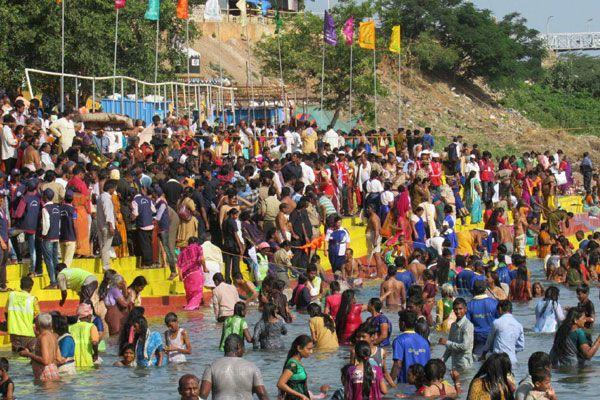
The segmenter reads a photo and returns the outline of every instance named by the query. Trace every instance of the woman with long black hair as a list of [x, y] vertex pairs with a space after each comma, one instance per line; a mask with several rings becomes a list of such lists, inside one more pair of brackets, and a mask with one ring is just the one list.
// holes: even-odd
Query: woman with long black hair
[[540, 333], [554, 333], [557, 329], [557, 325], [561, 323], [565, 318], [563, 310], [561, 306], [558, 302], [559, 294], [559, 289], [555, 286], [551, 286], [546, 289], [544, 296], [544, 299], [539, 300], [535, 307], [536, 323], [534, 329], [535, 332]]
[[301, 362], [303, 358], [307, 358], [312, 354], [314, 346], [312, 338], [306, 335], [300, 335], [293, 342], [287, 356], [282, 373], [277, 383], [277, 387], [281, 393], [281, 398], [285, 400], [310, 400], [310, 396], [308, 388], [308, 379], [306, 371]]
[[379, 400], [383, 395], [387, 393], [387, 388], [381, 367], [372, 365], [370, 361], [371, 355], [371, 346], [365, 341], [358, 341], [354, 347], [354, 364], [349, 368], [345, 377], [345, 399], [350, 400]]
[[162, 336], [157, 332], [150, 332], [147, 321], [144, 317], [139, 317], [138, 320], [133, 323], [135, 350], [137, 365], [142, 367], [157, 366], [162, 366], [164, 357], [163, 352], [163, 347]]
[[311, 333], [311, 335], [317, 349], [322, 350], [336, 350], [339, 346], [338, 339], [336, 334], [335, 323], [331, 315], [325, 314], [323, 313], [320, 304], [312, 303], [307, 307], [307, 311], [310, 317], [309, 325]]
[[527, 269], [523, 267], [519, 267], [516, 272], [516, 277], [510, 282], [509, 300], [514, 301], [528, 301], [532, 299], [532, 294], [531, 283], [528, 277]]
[[594, 356], [600, 347], [600, 336], [592, 343], [588, 340], [584, 329], [587, 318], [584, 312], [575, 308], [571, 308], [568, 312], [566, 317], [557, 329], [550, 355], [553, 367], [566, 366], [571, 366], [577, 364], [582, 365]]
[[253, 343], [255, 349], [259, 348], [264, 350], [283, 349], [284, 347], [282, 336], [287, 334], [287, 329], [283, 321], [277, 315], [277, 307], [271, 302], [264, 304], [261, 319], [256, 324], [254, 328]]
[[361, 325], [362, 321], [361, 315], [362, 311], [366, 311], [367, 306], [362, 304], [356, 303], [355, 298], [355, 294], [353, 290], [348, 289], [342, 293], [342, 295], [340, 307], [336, 316], [336, 330], [339, 343], [343, 345], [347, 345], [351, 336], [357, 328]]
[[511, 388], [513, 385], [509, 382], [510, 368], [510, 363], [504, 362], [502, 354], [491, 354], [483, 364], [471, 382], [468, 393], [467, 400], [513, 400], [514, 398]]

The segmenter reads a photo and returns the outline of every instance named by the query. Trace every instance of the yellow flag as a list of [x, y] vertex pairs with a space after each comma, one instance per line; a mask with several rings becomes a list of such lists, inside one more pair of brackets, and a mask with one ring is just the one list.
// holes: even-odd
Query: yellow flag
[[401, 49], [401, 30], [400, 26], [393, 26], [392, 32], [391, 35], [389, 47], [389, 51], [393, 52], [394, 53], [400, 53]]
[[365, 22], [360, 22], [359, 29], [359, 39], [358, 41], [361, 48], [373, 50], [375, 49], [375, 42], [376, 38], [375, 33], [375, 22], [373, 20]]

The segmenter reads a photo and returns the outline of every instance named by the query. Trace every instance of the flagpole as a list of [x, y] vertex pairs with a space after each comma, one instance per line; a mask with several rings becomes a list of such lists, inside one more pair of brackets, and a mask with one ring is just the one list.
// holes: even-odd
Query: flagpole
[[350, 45], [350, 86], [349, 91], [350, 89], [349, 110], [350, 120], [352, 120], [352, 109], [353, 89], [353, 41]]
[[[189, 44], [189, 15], [188, 13], [188, 17], [186, 20], [186, 32], [187, 64], [187, 82], [189, 86], [191, 84], [190, 69], [190, 58], [191, 54]], [[191, 96], [190, 90], [187, 90], [188, 97], [190, 97], [186, 101], [186, 105], [183, 109], [188, 108], [191, 102]]]
[[278, 32], [277, 35], [278, 50], [279, 58], [279, 68], [280, 72], [281, 88], [281, 96], [284, 114], [284, 122], [287, 123], [287, 111], [286, 113], [287, 105], [285, 100], [284, 87], [283, 71], [282, 66], [281, 48], [280, 39], [280, 35]]
[[[114, 96], [116, 88], [116, 77], [117, 55], [117, 51], [118, 35], [119, 13], [119, 8], [116, 9], [115, 26], [115, 33], [114, 50], [113, 71], [113, 81], [112, 92], [113, 96]], [[121, 93], [121, 96], [123, 96], [123, 93]]]
[[398, 126], [396, 127], [400, 128], [402, 124], [401, 121], [401, 69], [401, 54], [399, 50], [398, 55]]
[[374, 46], [373, 53], [373, 71], [374, 77], [373, 75], [374, 85], [374, 115], [375, 129], [377, 129], [377, 87], [376, 66], [376, 49]]
[[[65, 61], [65, 6], [66, 0], [62, 0], [61, 3], [61, 68], [60, 91], [61, 95], [60, 106], [61, 112], [64, 112], [65, 107], [64, 100], [65, 99], [64, 92], [64, 83]], [[29, 94], [33, 97], [33, 92]]]
[[221, 22], [219, 21], [217, 24], [218, 47], [219, 63], [219, 95], [221, 106], [221, 116], [224, 129], [227, 127], [226, 114], [223, 91], [222, 87], [223, 83], [223, 75], [221, 57], [222, 59], [221, 46], [221, 33], [220, 26]]
[[[156, 24], [156, 37], [155, 56], [155, 60], [154, 79], [154, 83], [157, 83], [158, 77], [158, 57], [159, 37], [159, 17], [157, 17]], [[156, 90], [156, 86], [155, 84], [155, 88]]]

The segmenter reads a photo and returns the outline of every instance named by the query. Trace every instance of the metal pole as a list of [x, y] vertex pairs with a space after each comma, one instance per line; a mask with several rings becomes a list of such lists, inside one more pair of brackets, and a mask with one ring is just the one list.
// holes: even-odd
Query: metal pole
[[353, 41], [350, 46], [350, 79], [349, 100], [349, 110], [350, 120], [352, 120], [352, 113], [353, 87]]
[[199, 101], [199, 88], [196, 84], [196, 86], [194, 86], [194, 90], [195, 98], [196, 108], [198, 111], [198, 120], [200, 120], [201, 108]]
[[114, 95], [115, 92], [116, 78], [117, 54], [118, 33], [119, 13], [119, 8], [116, 9], [115, 26], [115, 35], [114, 50], [113, 71], [113, 83], [112, 94]]
[[324, 94], [324, 82], [325, 62], [325, 43], [323, 40], [322, 49], [322, 71], [321, 76], [322, 74], [321, 85], [321, 94], [320, 105], [320, 109], [323, 110]]
[[135, 119], [138, 119], [138, 83], [136, 80], [135, 85]]
[[235, 127], [236, 123], [235, 106], [235, 99], [234, 92], [233, 88], [231, 89], [230, 90], [231, 106], [232, 112], [233, 124]]
[[549, 16], [546, 21], [546, 38], [548, 42], [549, 40], [549, 24], [551, 19], [555, 17], [553, 16]]
[[374, 47], [373, 54], [373, 69], [374, 89], [374, 120], [375, 124], [374, 128], [377, 129], [377, 86], [376, 65], [376, 50]]
[[402, 105], [401, 98], [401, 55], [399, 51], [398, 54], [398, 126], [396, 127], [400, 128], [402, 124], [401, 121], [401, 103]]
[[281, 80], [281, 95], [282, 107], [284, 111], [284, 122], [287, 122], [287, 115], [286, 111], [287, 105], [285, 99], [284, 81], [283, 77], [282, 62], [281, 53], [280, 36], [278, 32], [277, 37], [278, 48], [279, 58], [280, 80]]
[[[159, 37], [159, 20], [157, 17], [156, 26], [156, 37], [155, 58], [155, 62], [154, 79], [154, 83], [157, 83], [158, 71], [158, 57]], [[156, 85], [155, 88], [156, 90]]]
[[[186, 21], [186, 40], [187, 54], [188, 56], [186, 62], [187, 60], [187, 85], [191, 84], [190, 71], [190, 57], [189, 36], [189, 15]], [[191, 104], [191, 99], [187, 99], [186, 102], [186, 108], [189, 107], [190, 102]], [[188, 91], [188, 96], [189, 94], [189, 89]], [[185, 91], [185, 86], [184, 89]]]
[[77, 110], [79, 109], [78, 94], [78, 78], [75, 78], [75, 109]]
[[176, 83], [174, 86], [174, 96], [173, 94], [174, 100], [174, 115], [176, 110], [177, 114], [179, 113], [178, 100], [178, 94], [179, 96], [178, 90], [178, 86]]
[[223, 94], [223, 86], [222, 88], [223, 80], [222, 65], [221, 60], [222, 56], [221, 51], [221, 37], [220, 22], [217, 22], [218, 51], [219, 65], [219, 91], [218, 95], [220, 100], [222, 112], [222, 118], [223, 126], [226, 127], [226, 119], [224, 103]]
[[65, 99], [64, 94], [64, 87], [65, 53], [65, 4], [67, 0], [61, 0], [61, 10], [62, 8], [61, 15], [61, 71], [60, 90], [61, 98], [60, 102], [60, 106], [61, 112], [64, 112], [65, 107], [64, 100]]
[[123, 77], [121, 77], [120, 88], [121, 110], [121, 114], [126, 115], [124, 107], [124, 82]]
[[96, 84], [95, 76], [92, 80], [92, 112], [94, 112], [96, 111], [95, 102], [95, 82]]

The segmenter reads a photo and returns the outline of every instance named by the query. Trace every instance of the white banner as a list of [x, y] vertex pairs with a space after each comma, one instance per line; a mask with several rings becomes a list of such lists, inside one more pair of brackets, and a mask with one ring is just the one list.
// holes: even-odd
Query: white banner
[[210, 22], [222, 22], [221, 9], [218, 0], [207, 0], [204, 11], [204, 20]]

